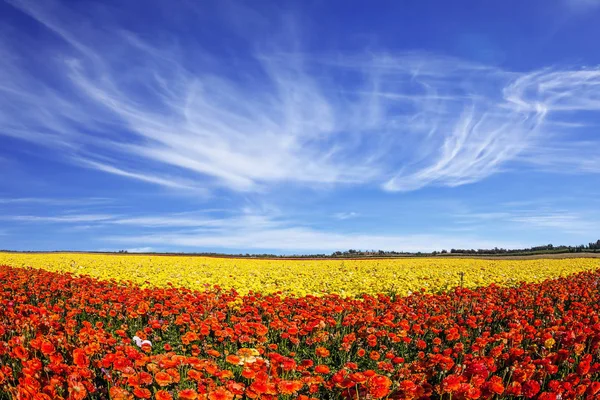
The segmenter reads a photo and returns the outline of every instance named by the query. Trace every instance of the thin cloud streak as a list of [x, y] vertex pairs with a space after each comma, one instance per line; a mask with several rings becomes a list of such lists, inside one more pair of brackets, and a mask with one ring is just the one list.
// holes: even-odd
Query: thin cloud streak
[[0, 204], [41, 204], [50, 206], [81, 205], [105, 205], [112, 202], [114, 200], [110, 198], [95, 197], [97, 198], [67, 198], [63, 199], [59, 198], [26, 197], [25, 197], [19, 198], [0, 198]]
[[81, 215], [71, 215], [49, 216], [44, 216], [26, 215], [18, 216], [0, 217], [0, 219], [22, 222], [43, 223], [69, 223], [92, 222], [102, 222], [109, 221], [115, 218], [113, 215], [103, 214], [83, 214]]
[[459, 221], [475, 226], [479, 223], [492, 224], [498, 227], [508, 227], [521, 230], [524, 229], [530, 230], [551, 228], [552, 230], [572, 234], [592, 236], [597, 233], [600, 223], [600, 219], [594, 211], [589, 210], [575, 213], [564, 210], [542, 208], [534, 209], [522, 209], [506, 207], [503, 210], [501, 206], [501, 210], [492, 212], [474, 212], [462, 214], [457, 216]]
[[[334, 233], [301, 227], [290, 227], [281, 229], [249, 230], [207, 235], [202, 233], [134, 235], [121, 237], [115, 236], [105, 238], [105, 240], [126, 244], [153, 245], [163, 245], [193, 248], [238, 248], [259, 250], [300, 251], [334, 251], [342, 249], [350, 249], [400, 251], [417, 251], [428, 252], [443, 249], [471, 247], [482, 248], [491, 248], [498, 246], [497, 242], [483, 240], [475, 237], [466, 237], [456, 238], [456, 235], [373, 235]], [[519, 248], [523, 244], [514, 242], [500, 244], [507, 248]]]
[[[0, 133], [46, 147], [61, 148], [64, 160], [94, 170], [175, 190], [203, 193], [218, 187], [240, 192], [262, 192], [277, 184], [318, 185], [375, 185], [392, 192], [412, 191], [431, 185], [452, 187], [474, 183], [518, 165], [542, 169], [554, 168], [548, 160], [558, 155], [557, 165], [581, 173], [599, 173], [598, 165], [579, 161], [600, 158], [600, 140], [588, 139], [595, 146], [574, 142], [573, 130], [582, 129], [587, 113], [600, 111], [600, 69], [548, 69], [519, 73], [425, 53], [380, 54], [331, 57], [282, 52], [274, 45], [253, 54], [246, 72], [235, 79], [207, 65], [219, 62], [203, 48], [182, 49], [212, 63], [185, 61], [173, 47], [150, 44], [133, 34], [116, 28], [110, 32], [71, 22], [83, 18], [53, 2], [14, 1], [9, 2], [61, 38], [70, 48], [50, 61], [57, 75], [54, 83], [27, 74], [20, 67], [26, 54], [0, 44], [3, 59], [0, 63]], [[570, 125], [572, 117], [578, 118], [576, 127]], [[101, 46], [110, 38], [111, 49]], [[565, 141], [572, 143], [571, 147], [562, 147]]]
[[358, 217], [359, 215], [358, 213], [354, 212], [338, 212], [340, 213], [335, 213], [333, 216], [335, 219], [342, 220], [352, 219]]

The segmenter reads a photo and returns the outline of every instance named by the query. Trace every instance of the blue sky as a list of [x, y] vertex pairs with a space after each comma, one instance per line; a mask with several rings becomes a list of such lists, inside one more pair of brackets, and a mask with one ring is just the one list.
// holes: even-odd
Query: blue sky
[[0, 248], [23, 250], [114, 250], [306, 253], [356, 249], [427, 251], [455, 248], [520, 247], [550, 243], [579, 244], [598, 239], [600, 222], [600, 41], [600, 0], [512, 1], [383, 1], [379, 2], [337, 1], [201, 1], [58, 1], [8, 0], [0, 3]]

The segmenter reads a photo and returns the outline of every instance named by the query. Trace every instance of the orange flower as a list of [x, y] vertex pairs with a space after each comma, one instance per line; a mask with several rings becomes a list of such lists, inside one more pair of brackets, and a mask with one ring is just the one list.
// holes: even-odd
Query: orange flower
[[317, 365], [315, 368], [315, 372], [319, 374], [329, 374], [330, 372], [330, 368], [326, 365], [324, 365], [320, 364], [322, 365]]
[[145, 388], [138, 388], [140, 387], [133, 389], [133, 393], [136, 398], [146, 399], [150, 399], [151, 397], [151, 391]]
[[219, 388], [217, 389], [209, 392], [208, 395], [208, 399], [211, 400], [233, 400], [234, 396], [234, 394], [227, 390], [223, 388]]
[[280, 393], [284, 395], [290, 395], [296, 392], [301, 389], [303, 385], [302, 382], [293, 380], [292, 381], [286, 380], [281, 380], [277, 385], [279, 392]]
[[203, 377], [202, 373], [192, 369], [187, 372], [187, 376], [189, 379], [197, 382], [201, 380]]
[[19, 345], [20, 346], [16, 346], [13, 350], [13, 352], [17, 358], [23, 361], [27, 360], [29, 357], [29, 353], [23, 346]]
[[241, 362], [241, 358], [239, 356], [235, 355], [228, 355], [226, 358], [226, 362], [227, 362], [233, 365], [237, 365]]
[[367, 381], [368, 377], [363, 374], [364, 373], [358, 372], [356, 372], [349, 375], [349, 379], [356, 383], [360, 383], [359, 384], [363, 383]]
[[77, 348], [73, 352], [73, 360], [74, 364], [80, 367], [87, 367], [89, 364], [89, 359], [85, 353], [86, 352], [82, 349]]
[[319, 357], [329, 357], [330, 353], [331, 352], [327, 349], [323, 347], [317, 347], [315, 351], [315, 354]]
[[374, 398], [382, 398], [388, 395], [390, 391], [390, 388], [392, 384], [391, 380], [387, 377], [382, 375], [376, 375], [371, 377], [368, 384], [368, 391], [370, 395]]
[[156, 392], [155, 397], [156, 400], [173, 400], [173, 399], [172, 395], [168, 392], [164, 390], [158, 390], [160, 391]]
[[73, 400], [82, 400], [86, 398], [87, 396], [87, 391], [84, 385], [80, 382], [74, 381], [76, 382], [69, 382], [69, 386], [68, 390], [69, 394], [69, 398]]
[[148, 385], [152, 384], [153, 380], [152, 375], [146, 372], [140, 372], [138, 375], [138, 380], [140, 385]]
[[133, 396], [125, 389], [117, 386], [112, 386], [109, 392], [109, 393], [111, 400], [132, 400]]
[[461, 381], [460, 377], [456, 375], [452, 374], [445, 377], [442, 382], [442, 388], [443, 392], [449, 393], [453, 393], [459, 390], [460, 389]]
[[162, 387], [167, 386], [173, 382], [173, 378], [168, 373], [161, 371], [157, 373], [156, 373], [154, 377], [155, 380], [158, 385]]
[[192, 389], [185, 389], [178, 392], [178, 399], [185, 400], [195, 400], [199, 397], [196, 391]]
[[180, 382], [180, 375], [178, 371], [174, 368], [170, 368], [165, 371], [172, 377], [173, 382], [178, 383]]

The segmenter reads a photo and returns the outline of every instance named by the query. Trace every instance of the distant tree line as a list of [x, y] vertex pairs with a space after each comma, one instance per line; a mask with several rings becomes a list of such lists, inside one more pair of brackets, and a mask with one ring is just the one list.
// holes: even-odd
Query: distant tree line
[[[376, 250], [362, 250], [350, 249], [346, 251], [337, 251], [330, 254], [279, 255], [266, 253], [260, 254], [226, 254], [214, 252], [203, 252], [157, 253], [149, 252], [144, 254], [186, 255], [214, 257], [249, 258], [356, 258], [402, 257], [450, 255], [456, 254], [475, 255], [529, 255], [563, 253], [600, 252], [600, 239], [595, 242], [591, 242], [586, 245], [570, 246], [561, 245], [557, 246], [551, 244], [520, 249], [506, 249], [496, 247], [492, 249], [454, 249], [429, 252], [407, 252]], [[116, 253], [127, 254], [128, 250], [120, 250]], [[38, 253], [35, 251], [24, 251], [21, 253]], [[95, 252], [98, 253], [108, 253], [106, 252]], [[9, 250], [0, 250], [1, 251], [11, 251]], [[54, 251], [57, 252], [66, 252], [64, 251]]]
[[[549, 253], [567, 253], [590, 252], [600, 252], [600, 239], [595, 242], [591, 242], [587, 245], [571, 246], [559, 245], [561, 246], [555, 246], [551, 244], [540, 246], [535, 246], [530, 248], [516, 249], [507, 249], [495, 247], [494, 249], [451, 249], [449, 254], [490, 254], [494, 255], [499, 254], [521, 254], [526, 253], [530, 254]], [[443, 249], [441, 253], [446, 252]]]
[[331, 254], [331, 257], [336, 258], [373, 257], [387, 257], [410, 256], [424, 256], [454, 254], [481, 255], [517, 255], [540, 254], [565, 253], [594, 252], [600, 252], [600, 239], [595, 242], [591, 242], [587, 245], [570, 246], [562, 245], [556, 246], [552, 244], [519, 249], [506, 249], [496, 247], [492, 249], [455, 249], [436, 251], [429, 253], [424, 253], [420, 252], [414, 253], [392, 251], [374, 250], [363, 251], [351, 249], [347, 251], [337, 251]]

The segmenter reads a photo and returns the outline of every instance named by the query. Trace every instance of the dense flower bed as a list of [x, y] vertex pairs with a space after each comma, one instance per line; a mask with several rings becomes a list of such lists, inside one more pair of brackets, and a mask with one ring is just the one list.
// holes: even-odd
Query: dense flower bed
[[521, 282], [540, 282], [546, 279], [562, 277], [576, 273], [600, 268], [600, 258], [559, 259], [531, 259], [527, 260], [450, 258], [446, 257], [346, 260], [332, 259], [305, 259], [285, 260], [281, 259], [217, 258], [186, 256], [135, 255], [53, 253], [0, 253], [0, 264], [38, 268], [56, 272], [68, 272], [87, 275], [100, 279], [128, 280], [142, 287], [165, 287], [170, 283], [175, 286], [201, 290], [207, 285], [234, 288], [242, 295], [254, 291], [266, 294], [281, 292], [287, 295], [306, 296], [336, 293], [345, 296], [355, 296], [363, 294], [395, 293], [403, 296], [423, 289], [430, 293], [445, 291], [459, 285], [470, 288], [474, 288], [495, 283], [508, 286]]
[[0, 271], [0, 397], [24, 399], [131, 399], [138, 398], [231, 400], [235, 398], [272, 398], [451, 399], [533, 398], [550, 399], [598, 398], [600, 391], [600, 310], [599, 272], [586, 272], [537, 284], [525, 284], [511, 288], [492, 285], [473, 290], [459, 288], [442, 295], [415, 293], [405, 298], [382, 295], [344, 298], [337, 295], [294, 297], [249, 293], [241, 297], [235, 291], [212, 288], [202, 292], [178, 288], [143, 289], [133, 285], [39, 270], [1, 266]]

